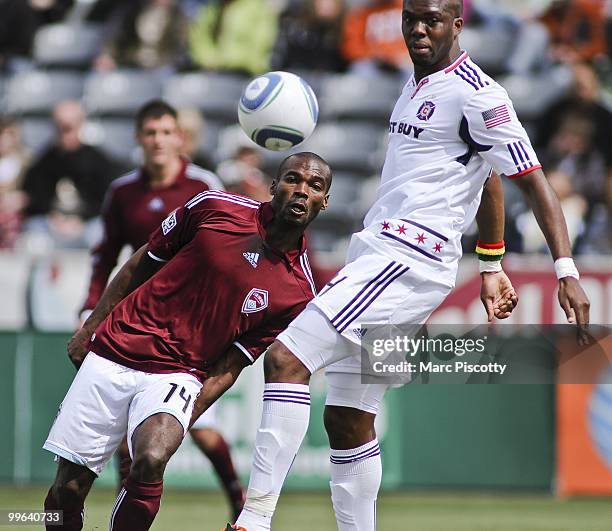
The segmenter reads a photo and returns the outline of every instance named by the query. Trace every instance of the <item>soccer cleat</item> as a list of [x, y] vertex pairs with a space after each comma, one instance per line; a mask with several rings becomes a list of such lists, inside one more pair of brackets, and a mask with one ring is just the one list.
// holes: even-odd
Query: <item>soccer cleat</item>
[[243, 527], [238, 526], [228, 523], [225, 529], [220, 530], [223, 531], [247, 531], [247, 529]]

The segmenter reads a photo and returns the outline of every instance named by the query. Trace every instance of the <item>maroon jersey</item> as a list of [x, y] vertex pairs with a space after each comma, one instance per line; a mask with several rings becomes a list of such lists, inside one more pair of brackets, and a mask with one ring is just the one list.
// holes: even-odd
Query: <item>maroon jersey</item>
[[214, 174], [184, 160], [177, 179], [169, 186], [162, 188], [153, 188], [144, 169], [138, 169], [112, 182], [105, 199], [102, 212], [104, 228], [104, 236], [100, 243], [92, 251], [92, 272], [88, 294], [82, 309], [93, 309], [102, 295], [109, 277], [117, 262], [118, 255], [125, 244], [136, 250], [146, 243], [150, 235], [170, 213], [198, 193], [211, 189], [223, 189], [222, 184]]
[[224, 192], [212, 191], [199, 194], [165, 219], [149, 240], [148, 251], [152, 259], [168, 262], [152, 277], [120, 302], [97, 329], [92, 340], [91, 350], [122, 365], [146, 372], [189, 372], [204, 379], [207, 369], [234, 343], [251, 361], [255, 360], [313, 297], [315, 291], [303, 237], [300, 249], [283, 254], [265, 244], [266, 226], [274, 216], [271, 205]]

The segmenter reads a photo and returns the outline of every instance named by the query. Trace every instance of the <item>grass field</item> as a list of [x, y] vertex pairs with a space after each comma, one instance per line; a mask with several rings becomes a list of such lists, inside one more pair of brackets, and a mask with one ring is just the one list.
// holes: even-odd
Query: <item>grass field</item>
[[[378, 506], [378, 531], [608, 531], [612, 530], [612, 500], [584, 499], [561, 501], [542, 495], [503, 495], [395, 493], [381, 495]], [[219, 494], [208, 492], [185, 491], [173, 489], [165, 492], [160, 511], [152, 529], [159, 531], [218, 531], [227, 520], [225, 499]], [[314, 494], [289, 493], [282, 496], [274, 523], [274, 531], [332, 531], [336, 529], [329, 498], [326, 493]], [[88, 500], [85, 530], [107, 530], [108, 515], [115, 497], [111, 490], [94, 488]], [[41, 488], [19, 488], [5, 486], [0, 488], [0, 509], [39, 509], [47, 489]], [[20, 526], [15, 528], [23, 531], [40, 527]]]

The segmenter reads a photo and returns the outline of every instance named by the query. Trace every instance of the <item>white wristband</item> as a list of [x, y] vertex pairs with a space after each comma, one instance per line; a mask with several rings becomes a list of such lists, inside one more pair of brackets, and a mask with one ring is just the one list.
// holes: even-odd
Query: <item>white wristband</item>
[[572, 277], [578, 280], [580, 278], [579, 273], [572, 258], [568, 257], [564, 257], [557, 259], [554, 263], [554, 267], [556, 275], [559, 280], [566, 277]]
[[489, 261], [479, 260], [479, 273], [492, 273], [501, 272], [502, 270], [501, 260]]
[[93, 310], [91, 309], [85, 309], [80, 313], [79, 317], [82, 322], [85, 322], [89, 316], [93, 313]]

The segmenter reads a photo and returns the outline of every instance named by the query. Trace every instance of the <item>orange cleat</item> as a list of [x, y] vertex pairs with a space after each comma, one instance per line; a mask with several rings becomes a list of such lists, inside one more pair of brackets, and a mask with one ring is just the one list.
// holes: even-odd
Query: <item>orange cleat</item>
[[234, 525], [229, 523], [228, 523], [225, 529], [220, 530], [223, 531], [247, 531], [247, 529], [243, 527]]

